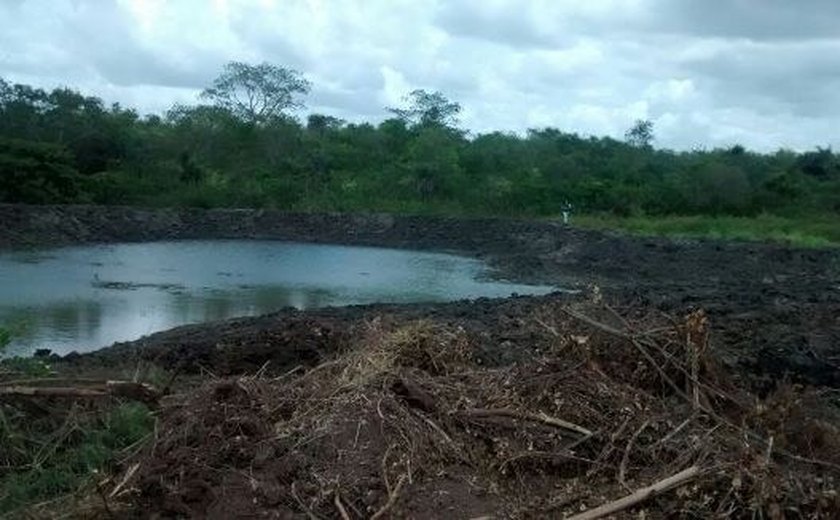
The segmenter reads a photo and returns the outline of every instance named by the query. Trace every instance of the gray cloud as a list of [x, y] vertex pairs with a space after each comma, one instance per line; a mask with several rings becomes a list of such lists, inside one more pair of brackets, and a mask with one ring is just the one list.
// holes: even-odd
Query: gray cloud
[[688, 60], [684, 64], [686, 69], [701, 79], [704, 87], [715, 94], [721, 105], [752, 107], [764, 113], [775, 110], [803, 117], [840, 116], [840, 49], [840, 39], [803, 42], [769, 44], [739, 41], [722, 47], [707, 56]]
[[0, 2], [0, 77], [47, 87], [66, 85], [147, 111], [162, 111], [175, 102], [195, 102], [197, 93], [231, 60], [268, 61], [302, 70], [315, 84], [308, 102], [311, 109], [355, 121], [379, 121], [412, 88], [439, 89], [464, 105], [463, 124], [474, 131], [517, 131], [548, 125], [583, 134], [620, 136], [637, 117], [654, 120], [659, 145], [678, 148], [725, 146], [738, 143], [767, 150], [782, 147], [806, 148], [840, 142], [835, 130], [840, 120], [840, 3], [835, 0], [593, 0], [582, 2], [495, 0], [365, 0], [178, 0], [17, 0]]
[[677, 34], [754, 40], [761, 41], [835, 38], [840, 37], [840, 3], [835, 0], [657, 0], [651, 9], [658, 13], [652, 28], [661, 31], [670, 31]]

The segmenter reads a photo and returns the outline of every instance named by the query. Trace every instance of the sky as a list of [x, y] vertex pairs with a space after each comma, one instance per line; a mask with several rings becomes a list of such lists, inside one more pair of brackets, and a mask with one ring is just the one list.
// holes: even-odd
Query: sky
[[789, 148], [801, 150], [840, 144], [840, 0], [209, 0], [0, 0], [0, 78], [47, 88], [66, 86], [149, 113], [161, 113], [175, 103], [197, 104], [197, 96], [229, 61], [266, 62], [299, 70], [313, 85], [305, 111], [327, 114], [353, 122], [379, 122], [414, 89], [438, 90], [463, 106], [461, 126], [475, 133], [499, 130], [513, 132], [549, 126], [584, 135], [621, 137], [637, 118], [653, 121], [657, 146], [678, 149], [724, 147], [739, 144], [762, 151]]

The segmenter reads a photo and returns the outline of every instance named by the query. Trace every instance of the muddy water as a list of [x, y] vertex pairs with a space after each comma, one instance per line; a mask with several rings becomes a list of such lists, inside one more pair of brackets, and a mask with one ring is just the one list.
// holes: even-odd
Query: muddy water
[[0, 253], [0, 325], [14, 328], [16, 337], [8, 352], [25, 355], [46, 347], [57, 353], [91, 350], [183, 324], [265, 313], [289, 306], [303, 309], [324, 306], [384, 302], [427, 302], [550, 292], [552, 287], [512, 284], [489, 280], [487, 266], [476, 260], [452, 255], [376, 248], [318, 245], [270, 241], [182, 241], [73, 247], [33, 252]]

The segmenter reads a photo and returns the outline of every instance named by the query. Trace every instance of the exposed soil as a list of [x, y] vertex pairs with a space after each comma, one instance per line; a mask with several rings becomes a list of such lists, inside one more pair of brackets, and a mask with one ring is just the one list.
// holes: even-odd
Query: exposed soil
[[196, 389], [173, 396], [161, 411], [156, 434], [107, 486], [121, 514], [167, 518], [554, 518], [570, 516], [619, 499], [634, 490], [680, 475], [687, 479], [682, 486], [619, 512], [633, 518], [713, 517], [836, 518], [840, 511], [840, 409], [833, 394], [784, 384], [764, 399], [733, 381], [709, 352], [708, 320], [702, 310], [672, 321], [658, 313], [626, 317], [602, 303], [567, 303], [548, 299], [506, 328], [530, 331], [531, 349], [513, 364], [487, 358], [487, 343], [459, 325], [428, 319], [397, 323], [375, 318], [362, 325], [354, 341], [319, 365], [268, 378], [262, 370], [247, 376], [210, 379]]
[[[181, 327], [89, 354], [68, 356], [57, 364], [67, 372], [134, 366], [142, 359], [173, 372], [210, 375], [211, 381], [178, 397], [161, 414], [161, 431], [152, 454], [144, 454], [126, 502], [136, 511], [172, 516], [341, 517], [335, 495], [355, 518], [376, 513], [397, 497], [383, 517], [479, 517], [490, 512], [504, 516], [552, 516], [603, 503], [693, 464], [703, 465], [704, 477], [677, 497], [655, 501], [648, 512], [655, 517], [723, 513], [830, 517], [838, 511], [836, 483], [839, 446], [825, 439], [837, 438], [836, 388], [840, 388], [840, 250], [799, 250], [780, 245], [636, 238], [575, 229], [553, 222], [370, 215], [311, 215], [256, 211], [144, 210], [124, 208], [0, 206], [0, 249], [98, 242], [202, 238], [266, 238], [458, 252], [487, 260], [499, 278], [580, 288], [580, 293], [439, 304], [375, 305], [302, 311], [286, 309], [265, 316]], [[685, 370], [692, 364], [683, 348], [667, 353], [686, 326], [682, 316], [702, 308], [709, 321], [709, 334], [701, 362], [708, 400], [692, 413], [667, 380], [685, 389]], [[346, 376], [361, 366], [374, 366], [394, 337], [407, 329], [418, 333], [411, 338], [445, 338], [446, 353], [464, 351], [464, 359], [390, 361], [387, 367], [346, 388]], [[591, 442], [569, 453], [569, 439], [539, 427], [496, 417], [455, 420], [466, 409], [491, 408], [548, 413], [597, 430]], [[577, 320], [559, 319], [567, 308], [583, 309], [625, 335], [653, 331], [666, 357], [645, 360], [622, 335], [600, 333]], [[533, 395], [528, 381], [537, 374], [565, 374]], [[777, 467], [770, 437], [784, 443], [788, 461]], [[393, 492], [400, 478], [411, 478], [410, 491]], [[801, 458], [818, 458], [830, 464], [816, 469]], [[623, 465], [634, 476], [623, 482], [615, 477]], [[788, 386], [785, 381], [824, 388], [811, 390]], [[665, 437], [691, 416], [690, 426]], [[584, 460], [558, 459], [558, 450]], [[430, 352], [413, 341], [411, 352]], [[623, 416], [636, 408], [622, 430]], [[715, 399], [717, 390], [733, 398]]]

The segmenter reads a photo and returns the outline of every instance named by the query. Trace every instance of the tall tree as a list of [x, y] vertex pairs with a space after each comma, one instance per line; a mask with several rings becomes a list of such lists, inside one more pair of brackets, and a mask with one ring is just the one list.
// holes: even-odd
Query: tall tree
[[230, 62], [225, 66], [221, 75], [215, 79], [212, 86], [201, 93], [201, 97], [210, 100], [217, 106], [227, 109], [237, 117], [251, 124], [262, 124], [271, 119], [281, 115], [286, 111], [304, 106], [296, 97], [310, 92], [311, 84], [298, 71], [265, 63], [255, 65], [239, 62]]
[[387, 109], [401, 119], [412, 125], [428, 126], [435, 125], [440, 126], [453, 127], [458, 124], [458, 114], [463, 110], [459, 103], [449, 100], [440, 91], [430, 92], [421, 89], [417, 89], [408, 94], [405, 99], [408, 106], [404, 108], [389, 108]]
[[648, 120], [637, 120], [634, 124], [625, 134], [625, 139], [627, 143], [635, 147], [642, 148], [648, 148], [651, 146], [654, 139], [653, 128], [653, 123]]

